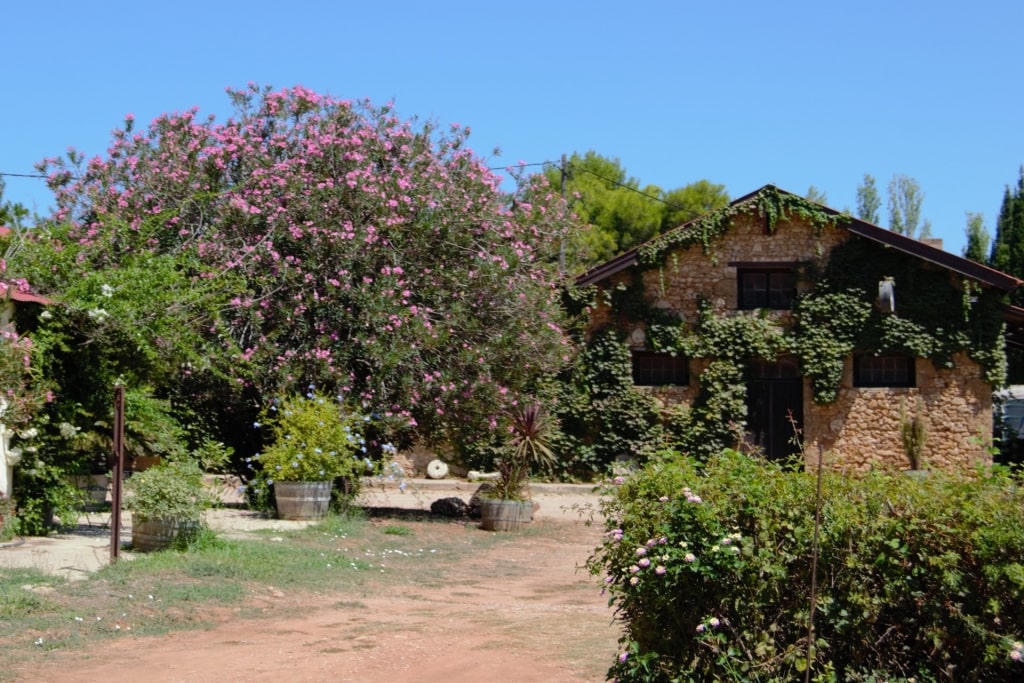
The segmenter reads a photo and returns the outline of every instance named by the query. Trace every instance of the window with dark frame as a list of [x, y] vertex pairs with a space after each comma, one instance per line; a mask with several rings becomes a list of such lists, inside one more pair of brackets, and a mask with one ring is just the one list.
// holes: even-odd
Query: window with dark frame
[[909, 388], [916, 386], [915, 360], [912, 356], [891, 354], [885, 355], [858, 354], [854, 356], [854, 387], [880, 387]]
[[795, 279], [793, 269], [789, 267], [755, 268], [745, 267], [738, 269], [738, 308], [746, 310], [759, 308], [780, 309], [790, 309], [795, 296]]
[[649, 351], [632, 351], [632, 374], [634, 386], [658, 386], [671, 385], [684, 386], [689, 384], [688, 364], [686, 357]]

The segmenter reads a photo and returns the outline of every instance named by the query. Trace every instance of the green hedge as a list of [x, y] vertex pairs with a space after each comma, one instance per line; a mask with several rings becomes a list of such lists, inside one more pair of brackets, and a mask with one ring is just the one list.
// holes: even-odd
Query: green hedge
[[[608, 675], [620, 681], [794, 681], [806, 678], [817, 477], [728, 451], [702, 464], [677, 454], [665, 454], [613, 489], [604, 507], [609, 531], [588, 562], [592, 573], [602, 575], [624, 629], [623, 646]], [[1003, 470], [981, 477], [935, 474], [923, 479], [881, 472], [856, 477], [828, 474], [823, 477], [812, 679], [820, 681], [1024, 681], [1024, 491], [1018, 478]]]

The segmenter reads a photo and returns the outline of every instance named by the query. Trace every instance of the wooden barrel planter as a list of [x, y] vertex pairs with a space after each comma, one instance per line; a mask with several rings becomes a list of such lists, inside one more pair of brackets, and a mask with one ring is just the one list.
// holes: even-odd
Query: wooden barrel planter
[[532, 501], [505, 500], [499, 499], [489, 499], [483, 498], [481, 502], [481, 526], [484, 530], [497, 531], [512, 531], [519, 530], [523, 524], [529, 523], [532, 519], [533, 509]]
[[322, 518], [327, 514], [330, 504], [333, 481], [311, 482], [276, 481], [273, 483], [278, 518], [285, 520], [317, 520]]
[[140, 552], [150, 552], [159, 550], [172, 546], [178, 538], [196, 534], [199, 529], [199, 523], [193, 520], [183, 520], [172, 518], [149, 518], [133, 515], [132, 526], [132, 550]]

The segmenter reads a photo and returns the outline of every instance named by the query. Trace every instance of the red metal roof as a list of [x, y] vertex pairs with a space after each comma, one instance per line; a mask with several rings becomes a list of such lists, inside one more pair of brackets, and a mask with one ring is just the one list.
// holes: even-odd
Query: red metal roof
[[[17, 286], [10, 283], [7, 283], [6, 298], [17, 302], [32, 303], [38, 303], [44, 305], [49, 305], [54, 302], [40, 295], [27, 291], [20, 291]], [[0, 225], [0, 238], [10, 236], [14, 231], [9, 227]]]

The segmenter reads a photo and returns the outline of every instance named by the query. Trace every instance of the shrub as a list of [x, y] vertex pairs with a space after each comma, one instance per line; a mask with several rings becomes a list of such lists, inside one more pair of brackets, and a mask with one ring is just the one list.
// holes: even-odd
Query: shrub
[[[142, 131], [130, 116], [113, 133], [107, 156], [88, 159], [77, 151], [41, 162], [55, 195], [56, 213], [33, 231], [41, 237], [25, 245], [11, 272], [74, 306], [103, 345], [115, 345], [138, 362], [140, 377], [174, 396], [218, 430], [206, 434], [234, 448], [241, 458], [254, 452], [239, 425], [251, 424], [256, 414], [247, 411], [298, 384], [314, 383], [353, 397], [382, 419], [375, 424], [389, 439], [454, 441], [485, 437], [510, 392], [529, 387], [568, 360], [556, 285], [562, 278], [554, 261], [562, 235], [572, 231], [562, 197], [538, 175], [527, 182], [522, 166], [509, 172], [518, 187], [512, 196], [501, 190], [503, 179], [470, 149], [469, 127], [399, 120], [392, 106], [341, 100], [298, 86], [278, 91], [253, 85], [229, 92], [235, 113], [223, 122], [191, 110], [158, 116]], [[71, 347], [86, 353], [89, 343]], [[112, 366], [95, 363], [93, 372]]]
[[203, 472], [198, 463], [190, 459], [166, 462], [132, 475], [125, 483], [126, 496], [123, 506], [142, 519], [168, 518], [186, 522], [202, 522], [203, 511], [213, 505], [213, 495], [204, 483]]
[[[605, 505], [609, 533], [587, 563], [592, 573], [602, 574], [624, 628], [623, 650], [608, 674], [622, 681], [798, 680], [806, 673], [815, 513], [815, 476], [727, 451], [703, 465], [674, 453], [661, 456], [616, 489]], [[857, 479], [829, 473], [823, 477], [813, 656], [810, 663], [815, 680], [1018, 680], [1024, 669], [1024, 494], [1017, 479], [1003, 470], [984, 477], [934, 474], [924, 480], [876, 472]]]
[[264, 414], [263, 423], [257, 423], [258, 428], [266, 427], [270, 435], [270, 444], [256, 458], [260, 467], [260, 486], [270, 485], [275, 481], [332, 481], [339, 478], [345, 479], [341, 490], [345, 498], [352, 499], [358, 494], [361, 478], [372, 475], [381, 470], [382, 460], [394, 450], [386, 443], [379, 454], [370, 454], [362, 431], [369, 418], [347, 408], [337, 400], [315, 392], [311, 389], [307, 396], [293, 395], [279, 402], [273, 402]]

